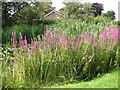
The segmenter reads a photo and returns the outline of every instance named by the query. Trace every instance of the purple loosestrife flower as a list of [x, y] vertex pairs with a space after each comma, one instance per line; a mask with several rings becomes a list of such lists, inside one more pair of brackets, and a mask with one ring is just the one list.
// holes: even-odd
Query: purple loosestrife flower
[[48, 30], [48, 26], [46, 26], [45, 36], [46, 40], [45, 42], [48, 48], [50, 47], [51, 43], [50, 35], [50, 31]]
[[118, 28], [118, 40], [120, 43], [120, 30]]
[[79, 46], [81, 41], [81, 37], [80, 34], [77, 38], [77, 43], [76, 41], [77, 45], [78, 46]]
[[22, 35], [20, 31], [19, 36], [19, 40], [22, 41]]
[[75, 41], [74, 43], [75, 39], [75, 37], [71, 35], [70, 37], [71, 43], [71, 48], [74, 48], [75, 43], [74, 45]]
[[26, 35], [24, 39], [25, 48], [28, 48], [28, 43], [27, 42]]
[[107, 41], [107, 35], [108, 37], [107, 32], [108, 31], [103, 31], [100, 35], [100, 41], [102, 45], [105, 45]]
[[12, 32], [12, 37], [15, 37], [16, 36], [16, 32], [14, 32], [16, 31]]
[[49, 37], [47, 40], [47, 47], [49, 48], [51, 44], [51, 39]]
[[76, 37], [76, 49], [79, 49], [81, 44], [81, 35], [78, 35], [77, 39]]
[[12, 36], [11, 41], [15, 51], [16, 48], [17, 46], [17, 41], [15, 40], [16, 34], [16, 32], [12, 32]]
[[13, 40], [13, 45], [15, 50], [17, 46], [17, 41]]
[[88, 32], [85, 32], [82, 37], [85, 41], [90, 42], [91, 40], [88, 34]]
[[111, 47], [115, 47], [113, 46], [118, 42], [119, 34], [118, 36], [119, 32], [117, 28], [112, 28], [110, 31], [110, 35], [109, 36], [111, 43]]
[[96, 36], [92, 37], [92, 48], [94, 48], [94, 47], [98, 42], [98, 38], [99, 37]]
[[71, 34], [70, 38], [67, 39], [67, 45], [68, 49], [74, 48], [74, 38]]
[[55, 38], [55, 33], [56, 32], [52, 31], [52, 38]]
[[60, 36], [59, 41], [62, 45], [67, 45], [67, 36], [64, 34]]
[[46, 26], [46, 28], [45, 35], [47, 39], [49, 37], [49, 33], [50, 33], [48, 29], [48, 26]]
[[22, 38], [23, 40], [22, 36], [21, 31], [19, 34], [19, 46], [22, 46], [23, 43]]
[[39, 37], [38, 37], [38, 42], [40, 46], [41, 49], [43, 45], [41, 38]]
[[12, 32], [12, 42], [15, 41], [16, 33], [17, 32]]
[[27, 40], [25, 35], [22, 46], [27, 52], [28, 50], [28, 45]]
[[98, 37], [96, 36], [95, 35], [92, 39], [93, 44], [94, 43], [97, 43], [98, 41]]
[[33, 39], [31, 37], [31, 42], [30, 46], [32, 51], [34, 51], [36, 48], [36, 46]]
[[68, 49], [70, 49], [74, 48], [74, 42], [69, 39], [67, 45]]
[[71, 39], [67, 39], [67, 45], [68, 49], [71, 49], [72, 47], [71, 43]]
[[55, 33], [56, 32], [52, 31], [52, 39], [54, 51], [56, 50], [56, 38]]
[[56, 37], [54, 32], [52, 30], [52, 40], [55, 45], [56, 42]]
[[114, 42], [118, 40], [118, 29], [114, 28], [110, 30], [110, 36], [109, 34], [110, 39]]

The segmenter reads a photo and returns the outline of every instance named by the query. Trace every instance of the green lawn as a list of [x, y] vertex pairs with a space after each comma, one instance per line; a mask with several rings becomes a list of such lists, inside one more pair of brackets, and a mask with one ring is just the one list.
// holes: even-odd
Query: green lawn
[[118, 88], [118, 70], [113, 70], [115, 71], [112, 71], [109, 73], [103, 75], [103, 76], [95, 78], [95, 79], [90, 81], [82, 82], [71, 84], [65, 84], [61, 86], [56, 85], [51, 87], [52, 88]]

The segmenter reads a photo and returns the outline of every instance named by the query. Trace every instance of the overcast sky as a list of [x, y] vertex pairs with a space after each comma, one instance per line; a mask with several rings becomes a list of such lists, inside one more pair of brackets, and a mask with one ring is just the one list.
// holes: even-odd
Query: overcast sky
[[[116, 15], [116, 19], [118, 19], [118, 3], [120, 0], [79, 0], [84, 3], [85, 2], [96, 3], [94, 2], [102, 3], [104, 6], [104, 11], [102, 12], [108, 12], [106, 11], [111, 10], [115, 11]], [[62, 3], [63, 0], [52, 0], [53, 3], [53, 7], [56, 7], [56, 10], [58, 10], [64, 6]], [[70, 0], [68, 0], [68, 1], [69, 1]]]

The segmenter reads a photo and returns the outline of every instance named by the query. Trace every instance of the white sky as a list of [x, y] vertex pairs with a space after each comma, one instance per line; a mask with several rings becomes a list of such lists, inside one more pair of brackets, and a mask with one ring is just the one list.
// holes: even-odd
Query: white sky
[[[108, 12], [106, 11], [111, 10], [115, 11], [116, 15], [116, 20], [118, 20], [118, 3], [120, 0], [78, 0], [84, 3], [85, 2], [96, 3], [94, 2], [101, 3], [104, 5], [104, 11], [102, 12]], [[55, 9], [58, 10], [64, 6], [62, 3], [63, 0], [52, 0], [53, 4], [52, 6], [57, 8]], [[68, 1], [69, 1], [70, 0], [68, 0]]]

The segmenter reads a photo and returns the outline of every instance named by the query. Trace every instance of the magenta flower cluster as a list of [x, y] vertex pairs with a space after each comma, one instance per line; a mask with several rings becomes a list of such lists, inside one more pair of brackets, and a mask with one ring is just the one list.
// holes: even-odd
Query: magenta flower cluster
[[111, 46], [113, 47], [118, 42], [118, 38], [120, 38], [120, 34], [119, 36], [120, 31], [116, 28], [112, 28], [106, 29], [102, 32], [98, 35], [100, 36], [96, 35], [92, 36], [87, 33], [89, 32], [86, 32], [82, 35], [80, 35], [76, 37], [71, 35], [72, 36], [67, 36], [64, 32], [62, 35], [58, 36], [57, 36], [54, 31], [50, 31], [49, 32], [48, 27], [46, 27], [46, 30], [44, 34], [45, 35], [45, 39], [43, 40], [41, 40], [40, 36], [37, 41], [34, 41], [31, 37], [31, 43], [29, 44], [28, 45], [27, 38], [28, 37], [24, 36], [24, 39], [21, 33], [19, 33], [19, 40], [18, 42], [15, 40], [16, 32], [12, 32], [12, 36], [11, 41], [13, 45], [13, 46], [16, 50], [17, 47], [22, 47], [24, 50], [29, 51], [34, 51], [38, 49], [44, 50], [49, 49], [51, 49], [55, 51], [56, 49], [65, 48], [69, 49], [73, 49], [77, 48], [76, 49], [80, 48], [81, 44], [82, 46], [81, 42], [89, 44], [91, 44], [92, 48], [93, 48], [99, 44], [99, 45], [103, 46], [108, 45], [108, 47]]

